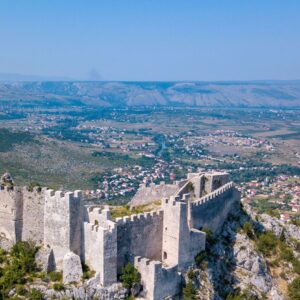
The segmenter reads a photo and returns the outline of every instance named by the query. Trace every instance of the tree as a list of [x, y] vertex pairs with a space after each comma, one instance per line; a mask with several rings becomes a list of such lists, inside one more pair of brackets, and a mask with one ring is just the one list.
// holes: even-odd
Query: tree
[[183, 299], [186, 300], [192, 300], [196, 299], [196, 291], [192, 281], [189, 281], [185, 287], [183, 289]]
[[140, 283], [140, 276], [137, 269], [129, 262], [123, 269], [121, 277], [121, 281], [122, 281], [124, 287], [130, 289], [134, 283]]

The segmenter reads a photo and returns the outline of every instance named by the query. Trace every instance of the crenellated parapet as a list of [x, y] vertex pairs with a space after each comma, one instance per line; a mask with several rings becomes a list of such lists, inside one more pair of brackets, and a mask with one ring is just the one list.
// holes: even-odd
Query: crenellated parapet
[[12, 243], [21, 240], [22, 230], [23, 208], [23, 199], [21, 189], [15, 186], [5, 186], [1, 185], [0, 188], [0, 233], [1, 237]]
[[23, 206], [23, 223], [22, 236], [22, 240], [29, 240], [33, 241], [39, 245], [43, 244], [44, 236], [44, 216], [45, 194], [48, 189], [44, 187], [36, 187], [30, 188], [26, 186], [22, 188]]
[[83, 257], [84, 261], [95, 271], [100, 274], [100, 282], [103, 286], [107, 286], [116, 282], [117, 280], [117, 224], [111, 220], [109, 209], [102, 209], [98, 207], [88, 208], [91, 217], [90, 222], [84, 222], [83, 233], [83, 248], [84, 246]]
[[164, 299], [167, 297], [174, 296], [180, 292], [181, 280], [181, 276], [178, 272], [177, 266], [171, 267], [164, 267], [160, 261], [154, 261], [147, 258], [143, 258], [137, 255], [134, 259], [134, 264], [137, 269], [141, 275], [141, 282], [144, 287], [143, 293], [143, 297], [148, 300], [157, 299]]
[[147, 257], [154, 260], [161, 260], [162, 239], [162, 235], [164, 214], [164, 210], [158, 210], [156, 211], [148, 212], [115, 219], [117, 226], [117, 236], [118, 258], [118, 273], [121, 273], [124, 265], [129, 262], [133, 263], [135, 256], [140, 256]]
[[163, 199], [162, 206], [164, 211], [163, 234], [162, 262], [169, 266], [178, 266], [178, 270], [185, 270], [190, 265], [194, 263], [194, 258], [196, 254], [205, 248], [205, 240], [206, 236], [205, 233], [198, 230], [192, 227], [190, 212], [190, 202], [191, 196], [188, 194], [177, 195], [169, 198]]
[[23, 200], [21, 190], [19, 187], [13, 186], [0, 186], [0, 213], [2, 217], [6, 219], [10, 218], [13, 220], [17, 220], [22, 219], [23, 204]]
[[234, 186], [233, 182], [229, 182], [219, 188], [195, 201], [190, 202], [190, 208], [191, 222], [193, 225], [193, 227], [198, 229], [205, 228], [212, 230], [214, 232], [218, 232], [221, 228], [228, 215], [235, 206], [240, 200], [240, 193]]
[[44, 244], [50, 246], [53, 250], [57, 267], [61, 269], [64, 255], [69, 252], [73, 252], [78, 255], [81, 255], [81, 229], [83, 221], [83, 208], [81, 205], [82, 193], [78, 190], [74, 192], [68, 192], [64, 193], [60, 191], [47, 190], [45, 194], [44, 217]]
[[135, 214], [128, 216], [116, 218], [115, 221], [117, 224], [118, 225], [124, 225], [128, 223], [137, 223], [138, 226], [144, 222], [155, 221], [156, 218], [162, 218], [163, 216], [163, 210], [155, 210], [157, 211], [146, 212], [138, 214]]
[[212, 192], [204, 196], [197, 200], [191, 202], [192, 207], [196, 206], [200, 206], [212, 200], [217, 198], [220, 195], [226, 192], [234, 187], [234, 183], [232, 182], [230, 182]]

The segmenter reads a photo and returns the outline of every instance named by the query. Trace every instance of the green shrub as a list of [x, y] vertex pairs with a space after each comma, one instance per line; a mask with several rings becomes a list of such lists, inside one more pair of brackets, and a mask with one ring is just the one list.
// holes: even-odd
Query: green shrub
[[36, 289], [32, 289], [29, 293], [29, 299], [34, 300], [43, 300], [43, 296], [42, 292]]
[[49, 277], [51, 281], [61, 281], [62, 279], [62, 272], [58, 272], [54, 271], [53, 272], [49, 272], [47, 276]]
[[64, 287], [62, 283], [54, 283], [52, 286], [55, 291], [60, 291], [64, 289]]
[[39, 272], [41, 273], [37, 273], [36, 276], [38, 278], [42, 279], [43, 280], [47, 278], [47, 274], [44, 272]]
[[4, 263], [5, 262], [6, 262], [7, 257], [6, 256], [6, 252], [2, 249], [0, 247], [0, 264]]
[[207, 228], [203, 228], [200, 230], [206, 233], [206, 248], [208, 249], [216, 243], [216, 240], [211, 229]]
[[275, 253], [277, 247], [278, 241], [276, 237], [271, 231], [267, 231], [259, 236], [257, 242], [257, 246], [258, 250], [264, 254], [264, 255], [269, 256]]
[[299, 300], [300, 298], [300, 276], [299, 276], [291, 282], [288, 286], [288, 295], [290, 300]]
[[293, 252], [293, 250], [284, 243], [282, 241], [280, 244], [280, 258], [288, 262], [292, 262], [295, 258]]
[[92, 278], [95, 274], [95, 271], [89, 269], [89, 268], [86, 264], [82, 264], [82, 266], [83, 274], [82, 279], [88, 279]]
[[254, 231], [253, 228], [252, 222], [248, 221], [249, 222], [244, 223], [243, 228], [243, 230], [247, 236], [251, 239], [254, 239], [255, 237]]
[[187, 275], [190, 280], [194, 280], [196, 278], [196, 274], [194, 270], [193, 269], [189, 269], [187, 273]]
[[27, 291], [25, 287], [23, 286], [25, 285], [17, 284], [16, 287], [16, 293], [21, 296], [25, 296], [27, 293]]
[[196, 298], [196, 291], [194, 286], [192, 282], [193, 281], [189, 281], [185, 287], [183, 289], [183, 299], [186, 300], [195, 300]]
[[10, 254], [13, 258], [13, 264], [18, 265], [18, 268], [22, 270], [24, 273], [28, 273], [32, 272], [36, 270], [35, 257], [37, 250], [33, 243], [28, 242], [18, 241], [12, 248], [10, 252]]
[[192, 182], [189, 182], [186, 187], [189, 193], [193, 193], [194, 191], [194, 186]]
[[226, 298], [226, 300], [258, 300], [258, 298], [251, 294], [248, 289], [247, 289], [242, 292], [239, 290], [238, 290], [234, 293], [233, 294], [229, 294]]
[[207, 254], [206, 251], [202, 251], [200, 252], [196, 255], [195, 260], [197, 266], [200, 267], [201, 263], [207, 258]]
[[295, 258], [292, 262], [293, 266], [293, 271], [299, 275], [300, 275], [300, 261]]
[[29, 187], [28, 185], [28, 189], [31, 193], [35, 187], [37, 187], [41, 188], [41, 185], [39, 183], [35, 182], [30, 182]]
[[121, 277], [120, 278], [122, 282], [124, 287], [130, 289], [134, 283], [140, 283], [140, 276], [137, 269], [130, 263], [126, 263], [128, 264], [123, 268]]
[[0, 255], [3, 257], [2, 262], [2, 266], [0, 280], [0, 289], [2, 293], [2, 298], [7, 298], [7, 292], [13, 288], [17, 284], [23, 284], [31, 278], [31, 274], [36, 271], [35, 256], [37, 249], [32, 243], [26, 242], [17, 242], [12, 248], [9, 255], [5, 255], [5, 251], [1, 251]]

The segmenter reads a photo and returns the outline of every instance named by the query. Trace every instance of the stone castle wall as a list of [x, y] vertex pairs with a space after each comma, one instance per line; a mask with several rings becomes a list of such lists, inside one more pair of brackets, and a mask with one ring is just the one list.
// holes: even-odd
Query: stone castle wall
[[46, 193], [44, 211], [44, 244], [45, 246], [49, 245], [53, 250], [55, 258], [56, 267], [60, 269], [62, 268], [63, 259], [65, 254], [69, 252], [73, 252], [79, 256], [81, 253], [81, 228], [83, 220], [83, 212], [80, 204], [81, 198], [79, 191], [75, 191], [74, 193], [69, 192], [64, 194], [60, 191], [55, 192], [49, 189]]
[[178, 272], [177, 266], [166, 268], [163, 267], [161, 261], [152, 261], [146, 258], [142, 258], [137, 255], [134, 262], [135, 266], [140, 273], [142, 278], [141, 282], [145, 289], [143, 293], [144, 298], [148, 300], [159, 299], [164, 299], [167, 297], [173, 296], [179, 293], [181, 288], [181, 277]]
[[22, 191], [23, 203], [23, 223], [22, 236], [22, 240], [28, 240], [33, 241], [39, 245], [43, 243], [44, 237], [44, 214], [45, 196], [46, 188], [40, 189], [42, 188], [35, 188], [31, 191], [25, 186]]
[[163, 217], [163, 210], [159, 211], [139, 214], [130, 216], [131, 217], [118, 218], [115, 220], [117, 224], [118, 269], [119, 274], [122, 270], [122, 268], [128, 261], [133, 263], [135, 255], [149, 258], [155, 260], [161, 260], [162, 250], [162, 239]]
[[[162, 206], [164, 211], [163, 234], [163, 261], [166, 265], [171, 266], [177, 265], [179, 270], [183, 270], [194, 263], [195, 256], [201, 251], [205, 249], [205, 244], [206, 234], [192, 227], [189, 221], [189, 202], [180, 201], [177, 197], [172, 197], [169, 199], [164, 199]], [[188, 201], [188, 196], [186, 193], [183, 199]]]
[[[159, 189], [151, 193], [147, 189], [146, 200], [153, 199], [162, 201], [161, 210], [112, 219], [108, 207], [102, 208], [98, 206], [85, 206], [81, 204], [82, 196], [79, 191], [64, 193], [47, 189], [22, 190], [12, 187], [0, 187], [0, 235], [13, 243], [19, 240], [32, 240], [42, 245], [53, 253], [56, 269], [61, 270], [66, 262], [70, 263], [70, 257], [76, 258], [80, 268], [80, 259], [98, 273], [99, 283], [103, 286], [109, 286], [117, 281], [117, 276], [128, 262], [134, 263], [139, 270], [144, 288], [143, 294], [146, 299], [160, 300], [166, 297], [173, 296], [180, 291], [180, 285], [183, 277], [177, 272], [186, 272], [189, 267], [194, 264], [195, 255], [205, 249], [206, 234], [200, 230], [207, 227], [214, 232], [218, 232], [232, 209], [239, 201], [241, 195], [232, 182], [228, 182], [228, 175], [221, 173], [189, 174], [188, 178], [172, 185], [170, 189], [165, 189], [165, 185], [161, 184]], [[74, 271], [71, 264], [68, 269], [64, 271], [64, 279], [68, 277], [65, 273]], [[166, 197], [161, 196], [172, 193]]]
[[193, 228], [199, 229], [206, 228], [211, 229], [214, 233], [220, 230], [222, 226], [234, 204], [239, 202], [240, 197], [240, 193], [234, 186], [232, 182], [226, 184], [220, 188], [209, 194], [201, 198], [197, 201], [191, 203], [191, 220]]
[[137, 192], [130, 202], [130, 206], [132, 207], [147, 204], [166, 197], [169, 197], [175, 193], [178, 188], [179, 187], [175, 184], [166, 184], [162, 181], [161, 183], [157, 185], [153, 183], [152, 183], [147, 187], [146, 185], [142, 184]]
[[100, 208], [94, 207], [90, 207], [88, 210], [89, 221], [84, 222], [83, 243], [83, 261], [99, 274], [100, 274], [100, 283], [104, 286], [111, 285], [117, 281], [117, 231], [116, 224], [111, 220], [109, 210], [100, 210]]
[[23, 204], [22, 193], [17, 187], [0, 186], [0, 236], [4, 239], [13, 242], [13, 243], [21, 239], [22, 232], [23, 214]]

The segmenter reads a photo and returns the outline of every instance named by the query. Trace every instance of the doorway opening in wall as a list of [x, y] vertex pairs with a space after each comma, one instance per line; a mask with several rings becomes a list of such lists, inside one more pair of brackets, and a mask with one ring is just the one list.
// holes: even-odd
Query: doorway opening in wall
[[166, 259], [167, 259], [167, 254], [164, 250], [163, 254], [163, 258]]

